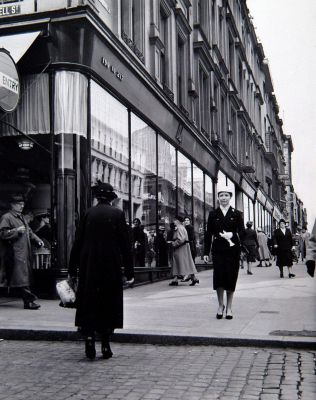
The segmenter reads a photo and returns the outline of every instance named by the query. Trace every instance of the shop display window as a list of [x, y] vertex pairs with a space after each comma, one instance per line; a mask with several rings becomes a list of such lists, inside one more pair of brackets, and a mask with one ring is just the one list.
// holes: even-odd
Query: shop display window
[[204, 212], [204, 176], [203, 171], [193, 164], [193, 213], [194, 211], [193, 219], [193, 223], [196, 241], [197, 253], [197, 257], [196, 261], [201, 260], [202, 256], [203, 258], [204, 244], [203, 238], [204, 232], [204, 221], [205, 217]]
[[122, 104], [95, 82], [91, 80], [91, 184], [95, 185], [98, 181], [110, 183], [113, 187], [119, 198], [114, 202], [116, 206], [124, 210], [127, 222], [129, 219], [129, 147], [128, 122], [128, 111]]
[[191, 161], [186, 157], [182, 153], [178, 152], [178, 160], [177, 165], [178, 169], [177, 173], [178, 179], [177, 183], [178, 187], [178, 214], [183, 217], [188, 216], [192, 219], [192, 168]]
[[[13, 113], [0, 113], [0, 217], [11, 209], [10, 198], [14, 195], [21, 195], [24, 199], [24, 208], [22, 213], [26, 222], [36, 234], [44, 243], [43, 248], [32, 247], [32, 265], [34, 269], [50, 269], [52, 265], [51, 249], [53, 243], [52, 218], [54, 217], [51, 204], [51, 158], [52, 154], [51, 147], [49, 93], [49, 78], [47, 73], [38, 75], [31, 75], [23, 76], [21, 83], [21, 97], [19, 105]], [[5, 241], [0, 244], [0, 253], [4, 251]]]

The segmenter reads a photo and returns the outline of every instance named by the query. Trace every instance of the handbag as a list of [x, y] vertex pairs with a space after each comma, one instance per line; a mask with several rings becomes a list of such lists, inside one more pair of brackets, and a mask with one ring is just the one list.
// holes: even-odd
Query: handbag
[[75, 308], [76, 296], [76, 295], [75, 291], [71, 285], [68, 280], [63, 280], [61, 281], [56, 283], [56, 289], [61, 301], [60, 306], [68, 308]]

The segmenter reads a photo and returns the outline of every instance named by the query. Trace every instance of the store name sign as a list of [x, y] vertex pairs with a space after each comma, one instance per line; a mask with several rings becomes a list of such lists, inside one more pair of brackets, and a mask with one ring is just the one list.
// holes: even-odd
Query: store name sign
[[110, 63], [105, 57], [101, 57], [101, 64], [106, 68], [112, 73], [115, 75], [118, 80], [122, 81], [123, 79], [123, 74], [119, 72], [117, 68]]
[[19, 93], [19, 82], [16, 80], [8, 76], [0, 71], [0, 86], [18, 95]]

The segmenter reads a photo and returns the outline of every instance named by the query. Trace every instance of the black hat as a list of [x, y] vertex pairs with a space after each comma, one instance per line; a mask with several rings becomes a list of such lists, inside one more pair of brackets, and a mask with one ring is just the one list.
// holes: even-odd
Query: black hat
[[98, 182], [98, 184], [92, 187], [92, 190], [93, 192], [97, 199], [98, 198], [105, 199], [111, 201], [117, 198], [118, 197], [114, 191], [114, 190], [111, 184], [108, 183]]
[[21, 202], [25, 202], [24, 196], [21, 194], [14, 194], [10, 196], [9, 203], [13, 203], [13, 204]]
[[280, 219], [278, 223], [280, 225], [281, 222], [284, 222], [286, 225], [286, 221], [284, 219]]

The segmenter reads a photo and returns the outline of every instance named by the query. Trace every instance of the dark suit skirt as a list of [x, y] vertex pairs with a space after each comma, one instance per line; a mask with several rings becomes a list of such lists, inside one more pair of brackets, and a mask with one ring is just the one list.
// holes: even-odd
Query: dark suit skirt
[[277, 258], [276, 265], [279, 267], [288, 266], [288, 267], [293, 265], [293, 258], [291, 250], [278, 250], [277, 253]]
[[240, 254], [240, 248], [235, 246], [234, 246], [221, 252], [213, 252], [213, 265], [214, 269], [213, 276], [213, 286], [214, 290], [221, 288], [225, 289], [225, 290], [234, 292], [235, 290], [239, 270]]

